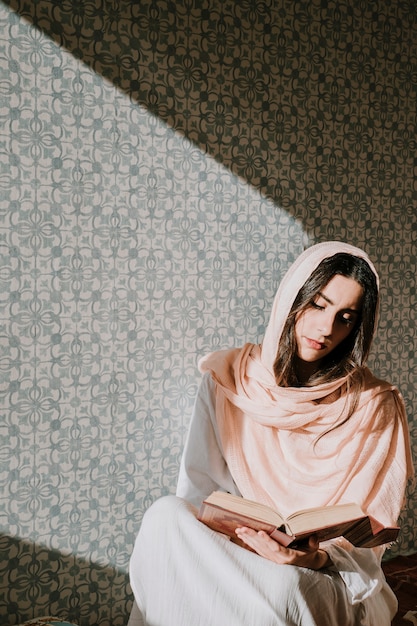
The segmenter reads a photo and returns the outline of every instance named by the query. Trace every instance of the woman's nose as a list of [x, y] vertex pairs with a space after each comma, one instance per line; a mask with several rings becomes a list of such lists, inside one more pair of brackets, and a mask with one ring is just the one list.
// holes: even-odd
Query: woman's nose
[[334, 322], [334, 316], [332, 315], [323, 315], [320, 319], [319, 327], [318, 329], [323, 335], [327, 337], [331, 335], [332, 333]]

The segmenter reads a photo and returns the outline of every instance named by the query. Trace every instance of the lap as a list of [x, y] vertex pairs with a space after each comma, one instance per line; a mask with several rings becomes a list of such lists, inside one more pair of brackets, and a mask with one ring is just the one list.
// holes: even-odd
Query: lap
[[156, 501], [145, 514], [130, 564], [131, 585], [145, 623], [154, 626], [211, 626], [216, 623], [231, 626], [331, 626], [338, 624], [349, 626], [361, 623], [360, 615], [363, 610], [361, 605], [351, 606], [348, 601], [345, 586], [337, 572], [328, 570], [318, 572], [293, 566], [275, 564], [235, 544], [198, 521], [195, 516], [197, 510], [180, 498], [169, 496]]

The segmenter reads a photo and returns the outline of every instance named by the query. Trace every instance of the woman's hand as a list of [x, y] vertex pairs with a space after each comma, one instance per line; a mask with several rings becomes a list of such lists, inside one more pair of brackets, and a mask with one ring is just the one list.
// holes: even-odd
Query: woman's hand
[[319, 548], [319, 543], [315, 536], [311, 536], [305, 550], [287, 548], [282, 546], [263, 531], [258, 532], [246, 527], [240, 527], [235, 530], [238, 539], [254, 551], [261, 556], [279, 564], [284, 564], [293, 565], [318, 570], [327, 566], [331, 563], [330, 559], [326, 551]]

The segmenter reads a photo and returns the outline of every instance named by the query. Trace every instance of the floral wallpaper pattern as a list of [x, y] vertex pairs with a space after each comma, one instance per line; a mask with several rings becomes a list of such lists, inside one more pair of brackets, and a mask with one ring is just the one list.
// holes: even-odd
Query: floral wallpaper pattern
[[[274, 293], [284, 271], [305, 246], [326, 239], [345, 239], [366, 249], [381, 272], [382, 306], [379, 332], [370, 363], [376, 372], [399, 385], [406, 401], [415, 455], [417, 436], [414, 413], [416, 381], [416, 185], [417, 8], [414, 2], [289, 1], [145, 0], [138, 2], [107, 0], [11, 0], [0, 5], [0, 624], [11, 625], [46, 613], [86, 626], [126, 625], [132, 601], [127, 565], [143, 512], [155, 498], [174, 491], [182, 447], [198, 382], [197, 359], [209, 350], [261, 340]], [[410, 490], [402, 519], [403, 531], [391, 554], [414, 552], [417, 545], [416, 494]]]

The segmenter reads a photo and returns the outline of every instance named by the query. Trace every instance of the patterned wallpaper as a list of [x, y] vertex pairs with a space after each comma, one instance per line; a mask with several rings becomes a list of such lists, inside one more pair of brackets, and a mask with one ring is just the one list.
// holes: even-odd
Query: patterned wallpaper
[[[261, 340], [279, 278], [306, 244], [340, 238], [366, 248], [381, 273], [383, 300], [380, 327], [371, 362], [378, 373], [399, 385], [405, 397], [416, 454], [416, 255], [417, 5], [413, 2], [253, 0], [142, 0], [138, 2], [107, 0], [12, 0], [0, 4], [0, 433], [0, 624], [13, 625], [40, 614], [56, 614], [85, 626], [124, 626], [131, 606], [127, 564], [144, 509], [157, 497], [174, 491], [180, 455], [199, 378], [196, 367], [197, 358], [209, 350]], [[416, 494], [409, 492], [400, 541], [392, 553], [416, 551]]]

